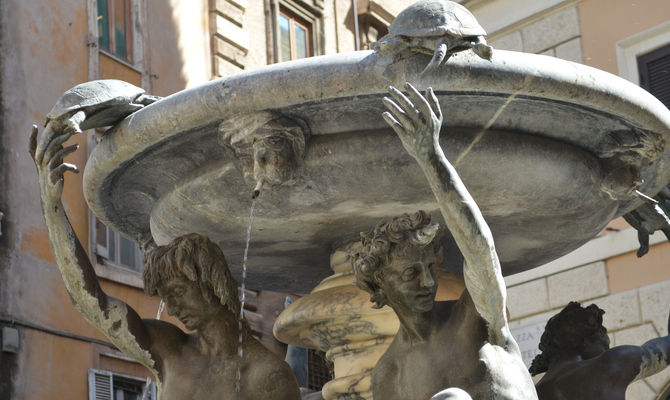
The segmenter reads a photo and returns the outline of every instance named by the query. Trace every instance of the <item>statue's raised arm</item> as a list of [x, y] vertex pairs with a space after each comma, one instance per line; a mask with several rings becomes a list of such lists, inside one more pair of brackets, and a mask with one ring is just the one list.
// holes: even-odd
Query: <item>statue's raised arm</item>
[[411, 84], [407, 83], [408, 97], [392, 86], [389, 90], [391, 98], [385, 98], [384, 103], [390, 111], [383, 114], [384, 118], [399, 136], [405, 148], [417, 161], [424, 173], [435, 196], [447, 226], [454, 238], [465, 259], [464, 272], [465, 283], [478, 312], [488, 325], [490, 339], [494, 344], [505, 345], [510, 336], [508, 332], [505, 308], [505, 287], [491, 232], [478, 207], [461, 180], [454, 167], [450, 164], [440, 146], [439, 137], [443, 117], [437, 98], [430, 87], [426, 92], [426, 96], [421, 95]]
[[78, 145], [62, 146], [74, 133], [80, 133], [76, 114], [74, 123], [59, 123], [52, 120], [40, 134], [37, 126], [33, 126], [30, 141], [30, 152], [37, 166], [42, 206], [47, 228], [57, 264], [64, 280], [68, 292], [75, 306], [91, 324], [104, 333], [121, 350], [157, 374], [156, 362], [151, 353], [151, 340], [149, 332], [143, 321], [131, 307], [117, 299], [106, 295], [100, 286], [93, 268], [67, 217], [61, 200], [65, 172], [79, 172], [76, 166], [63, 161], [66, 156], [77, 150]]

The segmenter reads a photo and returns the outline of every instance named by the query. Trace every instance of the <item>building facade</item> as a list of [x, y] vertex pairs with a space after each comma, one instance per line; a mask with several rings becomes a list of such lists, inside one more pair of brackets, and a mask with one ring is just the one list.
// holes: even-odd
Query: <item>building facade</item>
[[[55, 265], [41, 211], [35, 168], [27, 150], [30, 124], [41, 125], [56, 100], [67, 89], [86, 80], [114, 78], [127, 81], [161, 97], [217, 78], [285, 60], [365, 49], [386, 32], [389, 22], [413, 0], [173, 0], [158, 2], [146, 0], [5, 0], [0, 5], [0, 319], [3, 330], [0, 358], [0, 399], [94, 399], [113, 387], [116, 400], [145, 390], [147, 378], [153, 379], [145, 369], [119, 352], [74, 309]], [[666, 335], [670, 296], [670, 246], [662, 235], [655, 234], [649, 254], [637, 260], [637, 235], [623, 220], [616, 220], [597, 238], [571, 254], [535, 270], [506, 278], [513, 331], [529, 359], [533, 356], [544, 322], [571, 300], [594, 302], [606, 310], [605, 319], [613, 344], [640, 344], [657, 335]], [[489, 33], [489, 42], [497, 49], [530, 52], [561, 58], [599, 68], [643, 86], [669, 105], [670, 76], [664, 72], [670, 48], [670, 4], [665, 0], [640, 0], [633, 3], [620, 0], [462, 0]], [[105, 292], [130, 304], [144, 318], [155, 318], [159, 301], [142, 292], [141, 257], [134, 243], [96, 222], [83, 200], [81, 175], [69, 175], [65, 185], [64, 204], [77, 235], [87, 248]], [[280, 354], [282, 347], [271, 336], [273, 317], [283, 305], [284, 294], [253, 292], [249, 317], [260, 339]], [[669, 371], [632, 385], [627, 399], [668, 399]], [[96, 140], [95, 131], [70, 139], [81, 146], [68, 160], [83, 169]], [[162, 316], [180, 326], [175, 319]]]

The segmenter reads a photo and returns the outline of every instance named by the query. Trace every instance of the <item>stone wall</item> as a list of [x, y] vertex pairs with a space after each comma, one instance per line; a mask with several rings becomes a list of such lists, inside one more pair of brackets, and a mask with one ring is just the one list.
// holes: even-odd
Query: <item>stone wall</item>
[[581, 63], [582, 61], [581, 37], [578, 10], [576, 6], [570, 6], [562, 9], [548, 11], [506, 28], [489, 36], [489, 41], [495, 49], [519, 51], [546, 55]]
[[[537, 346], [547, 320], [557, 313], [571, 301], [580, 301], [584, 306], [594, 303], [605, 310], [603, 325], [608, 329], [612, 346], [627, 345], [640, 345], [651, 339], [668, 334], [667, 326], [670, 309], [670, 279], [622, 291], [618, 289], [620, 285], [608, 273], [611, 261], [618, 257], [612, 257], [607, 259], [576, 266], [559, 272], [509, 285], [508, 290], [508, 306], [512, 332], [519, 343], [524, 360], [528, 366], [539, 350]], [[637, 400], [653, 400], [670, 382], [670, 368], [665, 371], [629, 386], [626, 398]], [[665, 253], [670, 247], [668, 243], [652, 246], [651, 253]], [[634, 262], [627, 266], [631, 270], [638, 270]]]

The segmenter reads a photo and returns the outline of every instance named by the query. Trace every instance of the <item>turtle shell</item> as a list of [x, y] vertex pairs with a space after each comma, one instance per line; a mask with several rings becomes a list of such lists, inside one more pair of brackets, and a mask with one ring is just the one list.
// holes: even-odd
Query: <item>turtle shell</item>
[[388, 36], [393, 37], [401, 36], [412, 37], [425, 37], [449, 35], [456, 37], [483, 36], [487, 34], [471, 13], [464, 7], [454, 2], [445, 0], [422, 0], [408, 7], [400, 13], [394, 21], [390, 24]]
[[108, 80], [99, 80], [82, 83], [64, 92], [47, 115], [47, 121], [55, 119], [75, 111], [81, 110], [87, 108], [96, 108], [111, 106], [117, 104], [125, 104], [130, 103], [146, 91], [129, 83], [118, 80], [110, 79]]

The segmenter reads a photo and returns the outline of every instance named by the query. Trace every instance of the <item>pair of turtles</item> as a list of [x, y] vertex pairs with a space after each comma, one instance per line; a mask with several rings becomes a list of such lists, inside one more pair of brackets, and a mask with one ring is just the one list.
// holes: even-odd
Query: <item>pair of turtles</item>
[[424, 53], [433, 54], [433, 58], [421, 73], [423, 75], [434, 70], [448, 59], [453, 53], [471, 48], [480, 57], [487, 60], [491, 59], [493, 51], [492, 47], [486, 43], [486, 32], [471, 13], [464, 7], [454, 2], [445, 0], [422, 0], [403, 10], [389, 26], [389, 33], [378, 41], [371, 44], [372, 48], [383, 53], [394, 53], [406, 50]]
[[45, 125], [60, 126], [68, 127], [76, 131], [114, 125], [129, 115], [161, 98], [156, 96], [146, 95], [144, 90], [124, 81], [109, 79], [111, 80], [99, 80], [82, 83], [68, 90], [61, 96], [48, 114]]

